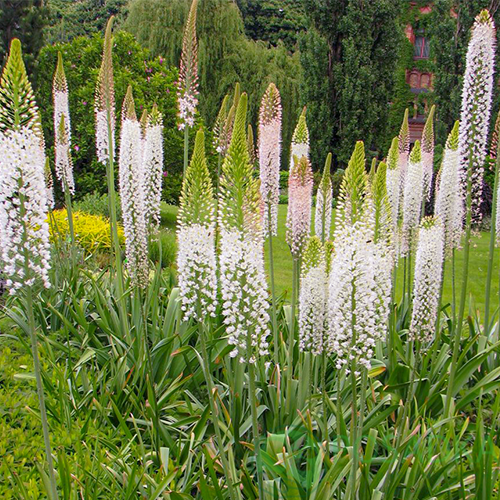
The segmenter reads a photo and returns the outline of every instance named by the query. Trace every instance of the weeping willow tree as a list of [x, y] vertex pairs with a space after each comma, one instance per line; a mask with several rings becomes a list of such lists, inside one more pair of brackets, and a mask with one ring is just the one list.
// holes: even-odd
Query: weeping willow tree
[[[301, 76], [299, 57], [290, 55], [284, 46], [269, 47], [266, 43], [249, 40], [245, 34], [241, 14], [236, 4], [230, 0], [205, 0], [199, 3], [197, 15], [200, 102], [198, 111], [210, 127], [214, 122], [224, 96], [232, 91], [236, 82], [241, 82], [241, 87], [249, 96], [249, 121], [256, 125], [260, 100], [270, 82], [275, 82], [282, 96], [283, 116], [283, 140], [285, 145], [290, 142], [294, 124], [300, 111], [299, 106], [299, 88]], [[129, 14], [124, 27], [133, 34], [141, 44], [147, 47], [155, 54], [163, 56], [168, 64], [178, 66], [180, 57], [184, 25], [189, 11], [191, 0], [171, 0], [167, 2], [160, 2], [156, 0], [132, 0], [129, 7]], [[288, 148], [284, 147], [282, 165], [288, 165]]]

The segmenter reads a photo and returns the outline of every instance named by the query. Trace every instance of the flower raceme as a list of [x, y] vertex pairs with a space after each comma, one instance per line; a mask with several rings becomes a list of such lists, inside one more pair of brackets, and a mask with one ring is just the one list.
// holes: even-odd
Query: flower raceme
[[352, 227], [357, 222], [362, 222], [367, 226], [374, 228], [374, 217], [373, 204], [370, 196], [369, 181], [368, 176], [365, 170], [365, 156], [364, 145], [362, 141], [358, 141], [356, 144], [350, 159], [342, 181], [336, 212], [336, 221], [334, 235], [334, 241], [337, 241], [339, 237], [345, 232], [345, 227]]
[[[498, 160], [497, 157], [498, 153], [500, 128], [500, 113], [498, 113], [491, 141], [490, 158], [494, 159], [497, 163]], [[500, 183], [498, 183], [497, 190], [497, 201], [495, 219], [495, 228], [496, 238], [497, 244], [500, 243], [500, 205], [499, 201], [500, 187]], [[498, 168], [498, 166], [495, 167]]]
[[291, 149], [291, 160], [290, 171], [292, 170], [294, 165], [293, 160], [294, 156], [300, 159], [303, 155], [304, 156], [309, 159], [309, 133], [306, 120], [306, 109], [305, 106], [300, 116], [293, 134], [292, 136]]
[[421, 154], [423, 172], [424, 190], [425, 198], [429, 200], [431, 193], [433, 173], [434, 147], [434, 131], [433, 122], [435, 110], [435, 105], [433, 105], [430, 111], [425, 124], [422, 137]]
[[[277, 235], [278, 213], [281, 145], [281, 122], [282, 114], [280, 94], [276, 86], [272, 82], [268, 87], [262, 99], [259, 115], [259, 125], [258, 148], [260, 171], [262, 206], [262, 223], [265, 234]], [[269, 213], [271, 219], [269, 222]]]
[[[371, 196], [365, 165], [364, 145], [360, 140], [355, 147], [344, 176], [339, 197], [334, 238], [335, 243], [329, 264], [327, 320], [328, 325], [327, 342], [327, 352], [337, 354], [337, 364], [339, 368], [353, 361], [358, 365], [368, 367], [376, 342], [384, 336], [388, 317], [391, 289], [391, 276], [393, 257], [384, 240], [375, 241], [375, 205]], [[383, 177], [375, 177], [377, 186], [383, 182]]]
[[115, 138], [115, 105], [114, 86], [112, 56], [112, 31], [113, 15], [108, 22], [105, 33], [102, 63], [100, 69], [96, 88], [95, 101], [95, 113], [96, 143], [97, 155], [99, 162], [106, 164], [110, 158], [114, 160]]
[[179, 110], [179, 129], [183, 130], [186, 126], [191, 127], [194, 125], [194, 120], [196, 112], [196, 107], [198, 103], [198, 83], [196, 22], [196, 17], [198, 0], [193, 0], [189, 13], [184, 33], [179, 75], [179, 80], [177, 85], [177, 89]]
[[384, 243], [374, 243], [373, 238], [373, 228], [363, 221], [357, 221], [352, 226], [346, 225], [338, 231], [332, 257], [329, 279], [327, 317], [328, 326], [327, 343], [328, 353], [337, 355], [337, 367], [341, 368], [354, 360], [356, 364], [368, 368], [377, 342], [386, 334], [391, 292], [392, 258]]
[[119, 181], [121, 204], [126, 246], [127, 268], [133, 284], [140, 287], [145, 287], [148, 282], [149, 267], [148, 258], [148, 240], [147, 236], [143, 162], [142, 154], [141, 127], [136, 117], [131, 87], [129, 85], [122, 109], [122, 123], [120, 137], [119, 164]]
[[[404, 192], [410, 150], [409, 121], [408, 122], [409, 111], [410, 110], [406, 109], [404, 115], [403, 121], [400, 130], [398, 138], [398, 160], [400, 184], [400, 191], [403, 195]], [[400, 200], [402, 209], [403, 198], [401, 196]]]
[[32, 286], [39, 277], [45, 287], [49, 287], [50, 250], [48, 225], [46, 220], [48, 208], [47, 191], [45, 179], [45, 155], [38, 136], [31, 128], [24, 127], [0, 134], [0, 233], [2, 270], [7, 279], [7, 288], [13, 293], [25, 286]]
[[68, 88], [64, 69], [62, 56], [59, 51], [57, 65], [53, 80], [54, 123], [55, 155], [55, 167], [56, 175], [61, 183], [64, 192], [68, 189], [71, 194], [74, 194], [75, 187], [74, 184], [72, 159], [70, 154], [71, 140], [71, 136]]
[[234, 346], [231, 356], [239, 356], [240, 361], [253, 363], [258, 355], [265, 355], [268, 351], [269, 321], [267, 287], [264, 265], [262, 229], [260, 223], [260, 193], [258, 180], [253, 177], [253, 167], [250, 163], [245, 131], [246, 127], [247, 95], [241, 94], [235, 116], [232, 137], [222, 168], [223, 173], [220, 185], [219, 208], [220, 246], [220, 280], [222, 312], [230, 346]]
[[476, 18], [468, 48], [466, 59], [466, 67], [463, 86], [458, 147], [461, 167], [462, 183], [464, 192], [470, 182], [471, 206], [472, 219], [480, 219], [480, 211], [484, 165], [487, 147], [488, 133], [492, 99], [495, 50], [495, 29], [493, 21], [487, 10], [483, 10]]
[[415, 266], [413, 309], [409, 333], [411, 339], [426, 342], [431, 341], [435, 332], [437, 318], [439, 307], [444, 251], [444, 236], [442, 222], [436, 217], [425, 217], [422, 222], [419, 230]]
[[461, 185], [460, 162], [458, 148], [458, 140], [459, 122], [457, 121], [454, 126], [448, 137], [445, 147], [438, 185], [436, 191], [435, 215], [438, 216], [442, 224], [444, 233], [444, 246], [447, 253], [460, 246], [460, 242], [463, 231], [465, 205]]
[[382, 161], [378, 166], [373, 178], [370, 188], [370, 197], [373, 208], [374, 230], [374, 242], [385, 242], [392, 252], [394, 252], [394, 238], [392, 221], [391, 216], [391, 208], [387, 193], [387, 167], [386, 163]]
[[304, 156], [299, 159], [294, 156], [294, 166], [290, 174], [288, 189], [289, 200], [286, 224], [287, 226], [286, 239], [294, 259], [299, 258], [310, 232], [313, 179], [311, 166], [308, 159]]
[[327, 281], [327, 274], [325, 252], [319, 236], [313, 236], [309, 240], [304, 252], [302, 264], [300, 282], [298, 323], [299, 329], [299, 346], [301, 351], [309, 351], [317, 355], [323, 352], [325, 339], [326, 327]]
[[184, 319], [192, 319], [203, 322], [207, 314], [214, 317], [217, 300], [216, 258], [215, 243], [215, 203], [210, 176], [205, 157], [204, 133], [201, 129], [197, 132], [192, 159], [185, 174], [181, 195], [178, 219], [179, 227], [177, 232], [178, 242], [178, 253], [177, 258], [179, 287], [182, 311]]
[[400, 195], [401, 191], [400, 186], [400, 173], [398, 161], [399, 160], [398, 145], [399, 141], [397, 137], [395, 137], [392, 142], [387, 159], [386, 184], [387, 197], [391, 210], [391, 219], [394, 230], [394, 238], [397, 242], [400, 210], [399, 209], [401, 204], [400, 199]]
[[47, 206], [49, 210], [53, 209], [55, 205], [54, 190], [54, 186], [52, 172], [50, 167], [50, 163], [49, 158], [45, 157], [45, 163], [44, 170], [45, 182], [47, 201]]
[[0, 80], [0, 260], [7, 287], [12, 295], [23, 287], [33, 285], [39, 278], [46, 288], [50, 286], [49, 276], [50, 262], [49, 230], [47, 222], [49, 188], [46, 183], [46, 169], [47, 165], [40, 116], [22, 58], [21, 44], [17, 38], [11, 42], [9, 55]]
[[152, 110], [146, 121], [144, 128], [143, 151], [144, 185], [145, 198], [146, 220], [149, 229], [158, 229], [160, 224], [160, 213], [163, 173], [163, 129], [162, 116], [155, 104]]
[[321, 181], [317, 192], [316, 199], [315, 222], [315, 234], [323, 241], [330, 239], [331, 229], [332, 207], [332, 200], [333, 196], [330, 169], [332, 158], [332, 154], [328, 153]]
[[421, 218], [423, 198], [423, 188], [424, 176], [421, 158], [421, 153], [420, 142], [416, 141], [409, 159], [405, 182], [403, 205], [403, 214], [402, 235], [401, 250], [403, 255], [407, 255], [411, 250], [413, 239]]

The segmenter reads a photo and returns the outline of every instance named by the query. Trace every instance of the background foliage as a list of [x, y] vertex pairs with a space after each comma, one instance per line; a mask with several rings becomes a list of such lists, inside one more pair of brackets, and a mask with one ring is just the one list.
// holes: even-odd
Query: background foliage
[[[219, 110], [223, 97], [232, 90], [237, 82], [241, 82], [241, 87], [249, 96], [249, 121], [255, 125], [261, 97], [270, 82], [274, 82], [281, 92], [283, 109], [283, 141], [285, 145], [282, 164], [288, 164], [288, 146], [300, 110], [299, 101], [299, 86], [301, 79], [301, 69], [298, 54], [291, 55], [283, 44], [277, 42], [277, 47], [269, 47], [267, 43], [246, 38], [244, 26], [240, 11], [234, 2], [227, 0], [205, 0], [198, 5], [197, 30], [199, 40], [200, 114], [207, 124], [212, 125]], [[132, 0], [129, 6], [129, 13], [125, 28], [135, 35], [139, 42], [149, 48], [156, 55], [161, 54], [168, 64], [178, 65], [182, 42], [182, 31], [190, 4], [190, 0], [173, 0], [169, 2], [159, 2], [155, 0]]]
[[[69, 88], [72, 134], [72, 156], [74, 161], [76, 185], [76, 199], [92, 192], [104, 193], [106, 189], [105, 174], [105, 166], [97, 162], [95, 151], [94, 120], [94, 98], [95, 86], [102, 53], [102, 36], [97, 34], [90, 37], [77, 37], [70, 42], [46, 46], [40, 53], [38, 70], [36, 75], [38, 84], [38, 101], [41, 110], [45, 137], [51, 152], [53, 147], [53, 110], [51, 90], [53, 74], [56, 66], [57, 52], [62, 51]], [[164, 199], [175, 201], [180, 185], [179, 174], [182, 170], [183, 138], [176, 126], [177, 109], [175, 83], [178, 71], [166, 64], [161, 57], [152, 58], [150, 52], [139, 45], [131, 34], [124, 32], [117, 32], [114, 36], [114, 48], [113, 55], [117, 116], [117, 123], [119, 127], [120, 108], [128, 85], [132, 85], [138, 116], [145, 107], [150, 110], [155, 102], [163, 115], [164, 127], [164, 150], [165, 156]]]

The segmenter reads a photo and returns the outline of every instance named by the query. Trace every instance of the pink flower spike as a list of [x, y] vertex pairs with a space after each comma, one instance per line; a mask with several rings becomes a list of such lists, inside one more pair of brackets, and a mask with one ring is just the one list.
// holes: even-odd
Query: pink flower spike
[[287, 225], [286, 239], [291, 251], [292, 255], [295, 259], [300, 256], [304, 245], [310, 233], [313, 180], [312, 170], [309, 160], [303, 155], [300, 160], [295, 156], [294, 163], [289, 179], [288, 193], [289, 197], [289, 201], [286, 225]]
[[[264, 234], [268, 235], [270, 231], [273, 235], [277, 235], [278, 218], [277, 220], [279, 197], [279, 178], [281, 146], [281, 121], [282, 115], [281, 100], [279, 91], [273, 82], [268, 87], [262, 99], [259, 115], [259, 134], [258, 143], [261, 187], [260, 185], [262, 201], [262, 222]], [[270, 214], [272, 220], [268, 220]]]

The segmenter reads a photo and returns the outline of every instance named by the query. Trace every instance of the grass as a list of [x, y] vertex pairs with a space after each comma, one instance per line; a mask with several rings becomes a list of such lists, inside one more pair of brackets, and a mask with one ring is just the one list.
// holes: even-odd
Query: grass
[[[471, 252], [471, 265], [469, 275], [468, 291], [471, 298], [470, 305], [482, 313], [484, 309], [485, 288], [487, 269], [489, 245], [489, 232], [482, 232], [473, 237], [473, 246]], [[287, 205], [279, 205], [278, 218], [278, 235], [273, 241], [275, 276], [276, 290], [278, 294], [286, 294], [286, 298], [291, 296], [292, 268], [292, 258], [285, 238], [286, 230], [286, 219]], [[495, 249], [492, 296], [492, 312], [496, 309], [499, 303], [498, 277], [500, 272], [499, 263], [500, 256], [499, 249]], [[175, 230], [177, 206], [163, 204], [161, 212], [162, 225]], [[451, 258], [445, 265], [445, 277], [443, 289], [443, 305], [452, 301], [452, 281]], [[463, 258], [462, 251], [456, 251], [456, 276], [457, 288], [461, 282]], [[397, 297], [400, 298], [402, 291], [403, 272], [401, 266], [397, 278]], [[265, 253], [267, 271], [268, 270], [269, 260], [268, 242], [266, 242]]]

